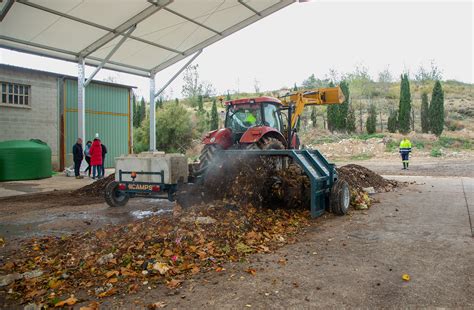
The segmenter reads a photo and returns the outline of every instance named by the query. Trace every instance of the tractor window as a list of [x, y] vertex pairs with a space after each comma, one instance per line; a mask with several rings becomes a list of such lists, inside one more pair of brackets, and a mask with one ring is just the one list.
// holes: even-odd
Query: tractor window
[[281, 131], [279, 114], [278, 111], [277, 107], [273, 104], [264, 103], [264, 117], [265, 125], [276, 129], [279, 131]]
[[261, 125], [262, 121], [260, 105], [236, 105], [234, 106], [230, 106], [227, 113], [226, 127], [229, 128], [234, 132], [245, 132], [248, 128]]

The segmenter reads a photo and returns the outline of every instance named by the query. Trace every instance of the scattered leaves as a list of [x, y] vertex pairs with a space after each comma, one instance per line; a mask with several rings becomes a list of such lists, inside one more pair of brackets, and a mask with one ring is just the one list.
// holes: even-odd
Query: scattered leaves
[[78, 300], [73, 296], [75, 295], [71, 295], [68, 299], [55, 303], [55, 307], [62, 307], [67, 306], [65, 305], [71, 306], [77, 303]]

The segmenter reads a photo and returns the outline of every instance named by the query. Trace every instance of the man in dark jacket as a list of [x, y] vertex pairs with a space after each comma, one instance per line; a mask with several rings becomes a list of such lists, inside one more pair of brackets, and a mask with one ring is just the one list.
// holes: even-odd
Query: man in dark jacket
[[80, 175], [80, 168], [83, 158], [82, 138], [78, 138], [76, 143], [73, 147], [72, 151], [73, 155], [74, 167], [75, 175], [76, 179], [80, 179], [84, 178]]
[[107, 149], [105, 145], [102, 143], [101, 142], [102, 154], [102, 158], [101, 177], [104, 177], [105, 169], [104, 165], [105, 163], [105, 158], [107, 153]]

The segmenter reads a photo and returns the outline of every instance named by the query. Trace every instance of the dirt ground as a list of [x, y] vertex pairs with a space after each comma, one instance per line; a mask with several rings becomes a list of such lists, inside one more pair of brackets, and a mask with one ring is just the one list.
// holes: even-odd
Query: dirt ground
[[[362, 161], [357, 163], [394, 179], [413, 183], [394, 192], [375, 194], [374, 198], [380, 202], [367, 211], [353, 211], [346, 217], [327, 215], [313, 221], [297, 241], [269, 254], [251, 255], [247, 261], [226, 264], [224, 271], [201, 274], [184, 283], [181, 288], [172, 290], [162, 286], [146, 288], [137, 294], [104, 298], [98, 301], [106, 308], [143, 307], [156, 302], [163, 302], [170, 309], [210, 308], [217, 309], [251, 308], [264, 309], [343, 307], [457, 307], [474, 308], [474, 242], [469, 221], [469, 213], [474, 216], [474, 162], [458, 160], [414, 160], [408, 171], [401, 171], [399, 161]], [[93, 205], [58, 199], [62, 192], [47, 192], [41, 195], [27, 194], [20, 197], [0, 198], [0, 236], [6, 239], [7, 246], [0, 250], [0, 262], [4, 249], [14, 246], [19, 239], [35, 235], [58, 235], [95, 229], [107, 225], [126, 223], [147, 215], [171, 211], [173, 203], [133, 198], [126, 207], [115, 209], [93, 199]], [[402, 274], [410, 274], [411, 281], [402, 281]], [[256, 270], [255, 276], [245, 272], [249, 267]], [[5, 305], [2, 301], [5, 297], [0, 294], [0, 307]]]

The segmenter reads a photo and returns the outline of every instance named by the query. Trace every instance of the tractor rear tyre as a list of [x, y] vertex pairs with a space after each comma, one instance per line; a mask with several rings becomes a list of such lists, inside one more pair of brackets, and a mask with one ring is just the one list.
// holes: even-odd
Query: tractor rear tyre
[[216, 155], [215, 153], [221, 148], [217, 145], [204, 145], [199, 158], [199, 167], [198, 169], [195, 173], [195, 177], [203, 176], [206, 172], [208, 169], [210, 164], [214, 161]]
[[258, 148], [264, 150], [281, 149], [285, 149], [285, 147], [283, 143], [279, 140], [275, 138], [268, 137], [264, 137], [264, 138], [257, 142], [257, 144], [256, 144]]
[[130, 198], [128, 194], [119, 191], [118, 189], [119, 183], [114, 181], [113, 181], [108, 184], [107, 185], [105, 189], [105, 195], [104, 193], [106, 203], [111, 207], [118, 207], [125, 206]]
[[331, 189], [330, 198], [329, 197], [330, 208], [331, 212], [337, 215], [343, 215], [347, 214], [349, 208], [350, 202], [350, 192], [348, 182], [338, 179], [333, 185]]

